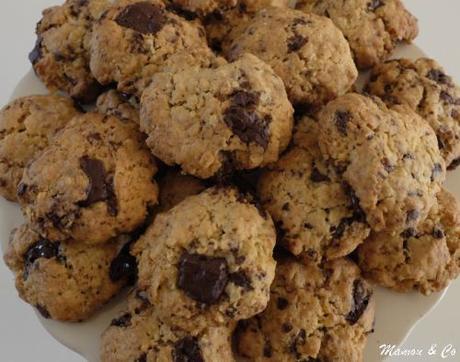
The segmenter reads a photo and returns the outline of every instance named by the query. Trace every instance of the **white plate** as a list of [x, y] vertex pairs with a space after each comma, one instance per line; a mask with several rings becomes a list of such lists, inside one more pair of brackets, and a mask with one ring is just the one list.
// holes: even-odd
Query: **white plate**
[[[443, 297], [444, 293], [437, 293], [427, 297], [421, 295], [417, 293], [400, 294], [381, 288], [376, 288], [376, 296], [377, 306], [375, 332], [369, 338], [365, 354], [365, 362], [374, 362], [382, 360], [379, 354], [379, 344], [401, 344], [418, 322], [432, 310]], [[56, 322], [44, 319], [37, 315], [46, 330], [61, 343], [75, 351], [91, 362], [97, 362], [99, 358], [99, 347], [100, 335], [109, 324], [111, 320], [124, 306], [123, 298], [119, 297], [114, 300], [99, 313], [91, 319], [85, 322], [76, 324]], [[0, 237], [2, 241], [2, 248], [5, 248], [11, 229], [21, 224], [23, 220], [19, 208], [15, 205], [0, 198]], [[31, 70], [19, 83], [12, 95], [12, 99], [26, 95], [46, 93], [46, 90]], [[402, 57], [417, 58], [424, 55], [422, 51], [414, 45], [401, 47], [397, 51], [394, 57]], [[460, 170], [449, 174], [447, 186], [460, 200]]]

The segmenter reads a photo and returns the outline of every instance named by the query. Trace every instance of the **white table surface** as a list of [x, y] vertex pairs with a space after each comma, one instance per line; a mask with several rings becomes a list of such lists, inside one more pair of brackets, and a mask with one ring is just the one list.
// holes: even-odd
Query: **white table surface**
[[[12, 276], [0, 259], [0, 362], [70, 362], [83, 361], [83, 359], [58, 343], [42, 328], [30, 307], [18, 299], [14, 288]], [[4, 105], [8, 100], [10, 94], [19, 79], [31, 68], [26, 56], [34, 44], [35, 38], [34, 33], [35, 25], [43, 8], [58, 3], [60, 0], [1, 0], [0, 4], [0, 66], [0, 105]], [[460, 23], [457, 18], [460, 13], [460, 0], [405, 0], [406, 4], [419, 19], [421, 31], [416, 43], [429, 54], [443, 64], [450, 74], [460, 81], [460, 48], [457, 44], [460, 31]], [[438, 349], [445, 345], [452, 344], [458, 350], [456, 358], [442, 359], [439, 354], [435, 357], [391, 358], [387, 361], [460, 361], [460, 280], [452, 284], [445, 298], [431, 314], [421, 321], [403, 346], [405, 348], [422, 348], [426, 350], [433, 344], [438, 344]]]

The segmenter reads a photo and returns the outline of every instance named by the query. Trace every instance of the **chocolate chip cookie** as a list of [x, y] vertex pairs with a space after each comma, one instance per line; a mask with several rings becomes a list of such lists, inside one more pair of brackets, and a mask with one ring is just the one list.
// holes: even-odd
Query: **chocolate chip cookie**
[[331, 161], [346, 183], [349, 193], [364, 212], [371, 228], [377, 231], [415, 227], [424, 220], [436, 200], [436, 196], [445, 177], [445, 163], [440, 153], [435, 133], [425, 121], [408, 107], [398, 105], [389, 110], [379, 99], [356, 94], [348, 94], [329, 103], [318, 115], [319, 135], [319, 144], [326, 158]]
[[252, 319], [239, 324], [235, 337], [237, 350], [240, 355], [251, 361], [274, 361], [278, 362], [309, 361], [363, 361], [363, 352], [368, 334], [372, 332], [375, 306], [372, 289], [360, 274], [359, 268], [350, 261], [343, 259], [338, 259], [320, 266], [310, 263], [304, 265], [291, 259], [278, 262], [275, 279], [272, 285], [270, 302], [266, 310]]
[[224, 53], [228, 59], [232, 60], [236, 59], [246, 52], [252, 53], [269, 64], [284, 82], [290, 101], [295, 104], [320, 105], [348, 91], [355, 81], [358, 73], [354, 63], [348, 43], [338, 28], [328, 18], [312, 14], [308, 14], [292, 9], [281, 9], [274, 7], [270, 7], [260, 11], [248, 22], [237, 27], [230, 33], [228, 45], [224, 43]]
[[460, 210], [455, 197], [443, 189], [437, 196], [438, 201], [430, 212], [426, 220], [417, 227], [402, 230], [398, 233], [381, 232], [372, 234], [370, 238], [359, 248], [359, 264], [365, 275], [383, 286], [402, 292], [417, 290], [424, 294], [430, 294], [444, 289], [450, 281], [458, 277], [460, 270]]
[[217, 187], [209, 189], [195, 196], [190, 196], [168, 212], [157, 215], [153, 224], [135, 245], [133, 250], [139, 261], [139, 288], [147, 292], [149, 300], [166, 320], [186, 328], [198, 328], [203, 325], [210, 326], [225, 326], [229, 321], [247, 318], [262, 311], [267, 305], [270, 287], [275, 271], [275, 262], [272, 256], [276, 235], [273, 223], [269, 216], [234, 188]]
[[421, 58], [416, 61], [401, 59], [389, 61], [374, 68], [367, 91], [382, 98], [388, 105], [401, 104], [407, 105], [425, 119], [435, 131], [438, 139], [438, 143], [447, 165], [453, 170], [460, 162], [460, 89], [437, 62], [431, 59]]
[[0, 112], [0, 194], [12, 202], [17, 200], [16, 193], [18, 185], [22, 177], [24, 168], [33, 157], [48, 146], [55, 134], [61, 129], [75, 116], [79, 113], [74, 106], [71, 99], [59, 96], [48, 95], [46, 96], [31, 96], [20, 98], [6, 105]]
[[73, 97], [85, 103], [94, 101], [102, 88], [92, 75], [89, 66], [89, 46], [93, 24], [109, 6], [109, 0], [68, 0], [62, 5], [49, 8], [43, 12], [43, 17], [37, 25], [37, 41], [35, 47], [30, 54], [29, 58], [37, 75], [49, 89], [65, 91]]
[[345, 256], [352, 252], [369, 234], [369, 227], [364, 214], [341, 178], [333, 168], [324, 161], [317, 145], [318, 132], [316, 123], [313, 119], [306, 117], [299, 122], [294, 138], [294, 145], [282, 158], [260, 177], [258, 191], [262, 204], [272, 216], [278, 228], [282, 244], [293, 254], [309, 261], [320, 262], [324, 259], [332, 259]]
[[4, 257], [6, 263], [16, 276], [16, 287], [22, 299], [36, 307], [43, 317], [66, 321], [80, 321], [89, 317], [99, 308], [113, 297], [126, 283], [126, 279], [122, 278], [116, 281], [110, 279], [110, 267], [122, 246], [124, 239], [120, 238], [109, 242], [103, 245], [89, 245], [71, 240], [53, 242], [41, 237], [26, 224], [12, 232], [10, 243]]
[[277, 7], [281, 9], [289, 7], [289, 0], [240, 0], [236, 6], [229, 8], [218, 8], [203, 19], [203, 24], [205, 28], [209, 45], [216, 51], [220, 52], [223, 48], [222, 43], [228, 41], [228, 36], [234, 28], [250, 21], [257, 11], [267, 7]]
[[141, 130], [147, 134], [147, 144], [155, 156], [169, 165], [179, 165], [185, 173], [202, 178], [208, 178], [222, 172], [260, 167], [277, 160], [279, 155], [287, 146], [291, 137], [293, 118], [293, 108], [289, 102], [282, 82], [268, 65], [252, 55], [246, 54], [233, 63], [225, 64], [213, 69], [202, 69], [190, 68], [176, 73], [168, 72], [155, 75], [150, 86], [144, 92], [141, 101]]
[[356, 63], [360, 69], [364, 69], [378, 64], [391, 54], [397, 44], [401, 42], [410, 42], [417, 36], [418, 32], [417, 20], [404, 6], [401, 0], [351, 0], [344, 2], [338, 2], [334, 0], [299, 0], [296, 5], [297, 9], [307, 12], [329, 17], [342, 32], [347, 39], [353, 52]]
[[[158, 72], [171, 55], [181, 51], [187, 52], [196, 49], [207, 48], [206, 40], [203, 28], [195, 22], [190, 22], [167, 10], [160, 0], [141, 1], [137, 0], [121, 0], [113, 4], [110, 8], [95, 25], [91, 42], [91, 70], [98, 81], [104, 85], [116, 83], [119, 91], [140, 96], [144, 88], [150, 81], [151, 76]], [[198, 58], [197, 63], [202, 62]]]
[[230, 362], [234, 361], [231, 348], [231, 328], [226, 326], [185, 329], [174, 324], [165, 323], [155, 306], [151, 305], [143, 293], [135, 290], [128, 298], [128, 309], [111, 322], [111, 326], [102, 334], [101, 353], [101, 362], [110, 362], [140, 361], [201, 362]]
[[18, 188], [18, 197], [26, 217], [34, 229], [49, 240], [56, 241], [68, 238], [89, 243], [102, 243], [121, 233], [128, 233], [143, 223], [149, 207], [156, 204], [158, 191], [156, 183], [153, 178], [156, 172], [156, 166], [144, 143], [144, 136], [136, 130], [136, 125], [132, 122], [96, 113], [86, 113], [73, 119], [55, 138], [53, 143], [28, 165]]
[[125, 121], [132, 121], [139, 125], [139, 105], [136, 101], [135, 97], [130, 97], [129, 95], [120, 93], [115, 90], [110, 90], [98, 96], [96, 107], [98, 112], [107, 115], [116, 117]]

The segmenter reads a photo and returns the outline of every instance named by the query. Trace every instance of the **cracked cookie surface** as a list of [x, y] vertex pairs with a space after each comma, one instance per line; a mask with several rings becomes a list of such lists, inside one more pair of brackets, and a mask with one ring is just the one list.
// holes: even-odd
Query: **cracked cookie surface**
[[49, 8], [43, 12], [43, 17], [37, 25], [37, 41], [35, 47], [30, 54], [29, 58], [37, 75], [49, 89], [65, 91], [71, 96], [85, 103], [92, 102], [103, 89], [91, 74], [89, 66], [89, 46], [93, 24], [109, 6], [109, 0], [68, 0], [62, 5]]
[[299, 123], [296, 128], [293, 145], [281, 158], [278, 162], [270, 166], [268, 171], [264, 172], [259, 180], [258, 191], [262, 204], [272, 216], [280, 231], [281, 244], [295, 255], [307, 260], [320, 263], [323, 259], [333, 259], [350, 254], [369, 234], [369, 228], [365, 220], [365, 216], [348, 191], [341, 178], [333, 168], [324, 160], [317, 143], [318, 133], [316, 121], [305, 116]]
[[71, 240], [52, 242], [41, 237], [26, 224], [12, 232], [10, 243], [4, 257], [6, 263], [16, 276], [16, 287], [22, 299], [36, 307], [43, 317], [66, 321], [80, 321], [89, 317], [116, 294], [125, 284], [126, 280], [113, 281], [110, 277], [110, 267], [122, 246], [123, 239], [114, 240], [102, 245], [89, 245]]
[[293, 109], [287, 98], [281, 79], [275, 75], [270, 67], [252, 55], [247, 54], [233, 63], [225, 64], [213, 69], [198, 69], [192, 68], [175, 73], [169, 72], [157, 74], [150, 85], [143, 94], [141, 101], [141, 130], [147, 134], [147, 144], [155, 156], [169, 165], [179, 165], [185, 173], [202, 178], [208, 178], [220, 172], [226, 172], [236, 169], [253, 169], [277, 160], [279, 155], [288, 145], [291, 135], [293, 119]]
[[[282, 9], [274, 7], [270, 7], [260, 11], [248, 22], [236, 27], [230, 34], [228, 43], [223, 44], [225, 56], [232, 61], [246, 52], [252, 53], [271, 66], [275, 72], [284, 82], [290, 101], [295, 104], [305, 104], [317, 106], [347, 92], [356, 80], [358, 73], [354, 63], [348, 43], [338, 28], [328, 18], [291, 9]], [[275, 32], [277, 37], [272, 37]]]
[[323, 361], [363, 361], [363, 352], [368, 334], [372, 332], [374, 316], [375, 304], [372, 290], [369, 284], [362, 278], [358, 266], [345, 259], [337, 259], [321, 266], [311, 263], [305, 265], [291, 259], [278, 262], [275, 279], [271, 288], [271, 299], [265, 311], [249, 320], [241, 322], [237, 328], [235, 337], [237, 350], [240, 355], [256, 362], [263, 361], [289, 362], [318, 360]]
[[404, 59], [392, 60], [379, 65], [373, 69], [370, 82], [367, 87], [368, 92], [379, 97], [388, 105], [401, 104], [407, 105], [427, 121], [436, 133], [441, 152], [448, 166], [453, 169], [460, 163], [460, 89], [437, 62], [431, 59], [421, 58], [415, 61]]
[[53, 143], [28, 165], [18, 188], [18, 197], [26, 217], [33, 228], [46, 238], [52, 240], [61, 240], [70, 237], [78, 241], [82, 240], [89, 243], [102, 243], [121, 233], [128, 233], [143, 223], [149, 207], [156, 204], [158, 191], [156, 183], [153, 179], [157, 169], [154, 161], [144, 143], [144, 137], [132, 122], [124, 122], [117, 118], [96, 113], [86, 113], [73, 119], [55, 138]]
[[331, 102], [317, 114], [319, 129], [319, 143], [325, 157], [330, 160], [348, 185], [350, 190], [366, 215], [367, 221], [373, 230], [378, 231], [415, 227], [424, 220], [435, 201], [446, 174], [445, 163], [439, 150], [435, 133], [421, 117], [405, 106], [396, 106], [390, 109], [378, 99], [356, 94], [348, 94]]
[[390, 233], [386, 232], [374, 233], [359, 249], [358, 253], [360, 266], [364, 274], [371, 279], [384, 286], [403, 292], [417, 290], [424, 294], [430, 294], [444, 289], [450, 281], [458, 277], [460, 270], [460, 209], [454, 196], [444, 189], [438, 193], [436, 203], [425, 220], [418, 227], [402, 230], [398, 233]]
[[[150, 81], [152, 75], [159, 71], [173, 54], [183, 51], [192, 53], [198, 49], [207, 49], [206, 39], [201, 25], [195, 22], [190, 22], [167, 10], [161, 1], [151, 0], [146, 1], [130, 0], [121, 0], [112, 5], [109, 9], [95, 25], [91, 42], [91, 70], [100, 83], [105, 85], [116, 83], [119, 91], [140, 96], [144, 88]], [[199, 56], [194, 60], [198, 65], [203, 61]]]
[[157, 215], [153, 224], [146, 233], [133, 247], [139, 261], [139, 288], [146, 291], [151, 302], [162, 316], [169, 321], [185, 327], [216, 326], [226, 325], [229, 321], [247, 318], [263, 310], [267, 305], [270, 286], [274, 276], [275, 262], [272, 256], [277, 236], [270, 216], [259, 209], [234, 188], [211, 188], [198, 195], [189, 197], [168, 212]]
[[368, 68], [378, 64], [391, 54], [398, 42], [410, 42], [418, 35], [417, 19], [408, 12], [400, 0], [350, 0], [346, 1], [324, 0], [299, 0], [296, 5], [297, 9], [307, 12], [312, 12], [320, 15], [329, 17], [343, 33], [350, 45], [356, 62], [359, 68]]
[[20, 97], [7, 105], [0, 111], [0, 194], [12, 202], [17, 200], [16, 191], [27, 163], [37, 154], [47, 147], [57, 132], [61, 129], [75, 116], [79, 114], [70, 98], [52, 95]]
[[114, 319], [102, 336], [101, 351], [101, 362], [114, 362], [137, 361], [154, 362], [158, 361], [171, 362], [189, 361], [198, 362], [213, 362], [217, 361], [228, 362], [234, 361], [231, 348], [231, 334], [232, 330], [231, 326], [194, 328], [188, 329], [172, 324], [165, 323], [155, 306], [149, 303], [143, 292], [135, 291], [128, 298], [128, 307], [118, 318]]

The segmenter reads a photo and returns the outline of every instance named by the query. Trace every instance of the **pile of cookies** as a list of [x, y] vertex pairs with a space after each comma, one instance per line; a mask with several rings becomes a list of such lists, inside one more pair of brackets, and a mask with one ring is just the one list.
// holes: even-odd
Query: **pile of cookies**
[[[286, 0], [67, 0], [63, 5], [46, 9], [37, 27], [37, 43], [29, 56], [36, 74], [54, 94], [23, 97], [10, 103], [0, 111], [0, 195], [20, 204], [26, 223], [13, 232], [4, 259], [15, 275], [18, 293], [46, 318], [73, 322], [86, 320], [125, 287], [131, 288], [126, 309], [106, 328], [101, 343], [101, 361], [236, 361], [362, 361], [367, 337], [374, 329], [375, 300], [371, 283], [403, 292], [416, 291], [426, 294], [441, 290], [460, 274], [460, 212], [456, 199], [443, 186], [447, 170], [460, 165], [460, 89], [433, 59], [386, 61], [399, 42], [411, 42], [418, 33], [417, 22], [399, 0], [302, 0], [292, 5]], [[355, 86], [359, 70], [371, 69], [370, 80], [362, 92]]]

